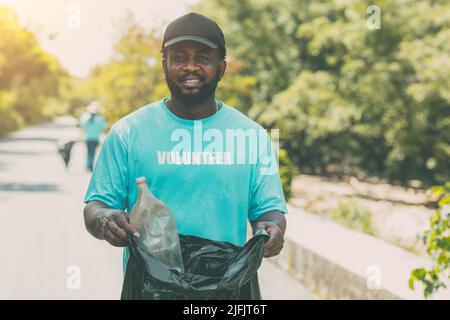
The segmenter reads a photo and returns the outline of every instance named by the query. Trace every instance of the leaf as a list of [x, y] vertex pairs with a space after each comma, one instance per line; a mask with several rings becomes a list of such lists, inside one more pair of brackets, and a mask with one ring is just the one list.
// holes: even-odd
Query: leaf
[[414, 284], [415, 282], [415, 278], [411, 277], [409, 280], [408, 285], [409, 283], [409, 288], [413, 290], [415, 290]]
[[438, 204], [440, 208], [441, 207], [442, 207], [448, 204], [450, 204], [450, 196], [446, 196], [444, 197], [440, 200]]

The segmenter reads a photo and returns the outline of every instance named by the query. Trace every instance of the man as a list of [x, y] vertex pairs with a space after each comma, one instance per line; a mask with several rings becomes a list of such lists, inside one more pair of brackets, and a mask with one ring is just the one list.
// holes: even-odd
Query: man
[[[264, 257], [276, 256], [282, 249], [286, 223], [284, 216], [287, 211], [273, 148], [267, 134], [262, 127], [235, 109], [215, 99], [215, 90], [226, 69], [224, 36], [221, 29], [213, 20], [195, 13], [191, 13], [174, 20], [165, 31], [162, 50], [164, 75], [172, 96], [143, 107], [120, 120], [112, 128], [105, 141], [91, 179], [85, 199], [86, 204], [84, 212], [86, 226], [89, 232], [97, 238], [106, 240], [113, 246], [122, 247], [127, 246], [127, 232], [138, 238], [139, 234], [126, 217], [136, 201], [137, 195], [136, 178], [146, 176], [149, 187], [154, 195], [168, 205], [176, 219], [179, 234], [196, 236], [243, 246], [246, 240], [247, 220], [251, 222], [254, 231], [262, 227], [271, 235], [264, 248]], [[248, 132], [250, 143], [247, 147], [242, 139], [236, 143], [235, 137]], [[252, 133], [265, 132], [257, 142]], [[125, 248], [124, 257], [124, 269], [129, 255]], [[254, 145], [259, 147], [255, 153]], [[244, 152], [247, 148], [254, 151]]]

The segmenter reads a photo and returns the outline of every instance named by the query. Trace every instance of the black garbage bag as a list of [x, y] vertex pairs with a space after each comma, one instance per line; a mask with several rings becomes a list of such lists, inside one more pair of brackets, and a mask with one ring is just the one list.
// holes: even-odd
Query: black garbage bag
[[67, 141], [63, 142], [58, 142], [57, 145], [58, 152], [62, 158], [65, 164], [66, 168], [68, 167], [70, 161], [72, 148], [75, 143], [75, 141]]
[[175, 269], [170, 269], [164, 264], [140, 248], [130, 235], [129, 239], [130, 243], [129, 248], [130, 255], [127, 265], [121, 296], [121, 300], [242, 300], [261, 300], [260, 292], [257, 275], [257, 270], [261, 264], [263, 258], [264, 244], [269, 236], [265, 230], [260, 229], [242, 248], [229, 243], [210, 240], [194, 236], [180, 235], [180, 243], [185, 272], [180, 272]]

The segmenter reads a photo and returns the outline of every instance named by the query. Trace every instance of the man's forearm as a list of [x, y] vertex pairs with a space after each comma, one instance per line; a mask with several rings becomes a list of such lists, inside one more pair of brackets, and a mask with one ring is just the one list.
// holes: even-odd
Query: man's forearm
[[98, 239], [103, 240], [105, 239], [103, 233], [103, 226], [106, 219], [108, 217], [116, 210], [110, 208], [102, 202], [98, 201], [92, 201], [87, 203], [84, 209], [84, 214], [85, 226], [89, 233]]
[[287, 225], [285, 217], [283, 213], [279, 211], [269, 211], [256, 220], [251, 222], [251, 224], [254, 234], [256, 231], [256, 227], [259, 222], [271, 222], [275, 223], [279, 226], [284, 236], [286, 228]]

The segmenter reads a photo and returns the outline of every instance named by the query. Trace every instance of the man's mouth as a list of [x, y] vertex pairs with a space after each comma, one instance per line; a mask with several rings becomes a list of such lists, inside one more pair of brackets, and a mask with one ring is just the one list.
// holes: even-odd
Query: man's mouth
[[187, 77], [183, 77], [180, 81], [180, 83], [183, 87], [191, 89], [192, 88], [196, 88], [201, 86], [203, 82], [202, 78], [201, 77], [193, 76], [185, 76]]

